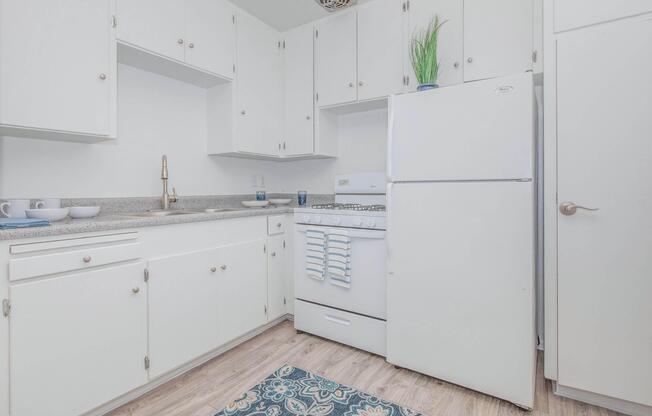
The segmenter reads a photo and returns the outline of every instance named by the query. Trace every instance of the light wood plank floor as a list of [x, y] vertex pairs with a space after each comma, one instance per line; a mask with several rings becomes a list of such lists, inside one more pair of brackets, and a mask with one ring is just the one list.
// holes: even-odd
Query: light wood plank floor
[[509, 415], [558, 416], [618, 416], [617, 413], [556, 396], [551, 391], [551, 383], [543, 379], [543, 361], [539, 358], [535, 410], [531, 412], [526, 412], [509, 403], [454, 385], [403, 369], [396, 369], [381, 357], [308, 334], [296, 334], [291, 322], [283, 322], [260, 335], [193, 370], [163, 385], [140, 398], [110, 413], [110, 416], [212, 416], [228, 403], [258, 383], [282, 365], [287, 363], [419, 411], [431, 416], [505, 416]]

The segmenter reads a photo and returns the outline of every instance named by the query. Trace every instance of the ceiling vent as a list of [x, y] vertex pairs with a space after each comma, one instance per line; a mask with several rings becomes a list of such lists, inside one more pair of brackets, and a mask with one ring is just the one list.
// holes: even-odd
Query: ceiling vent
[[353, 5], [357, 3], [357, 0], [314, 0], [327, 11], [332, 12], [346, 8]]

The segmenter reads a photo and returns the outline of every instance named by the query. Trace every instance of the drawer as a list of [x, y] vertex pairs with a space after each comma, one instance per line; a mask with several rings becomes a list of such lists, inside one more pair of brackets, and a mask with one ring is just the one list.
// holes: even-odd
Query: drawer
[[294, 323], [296, 329], [313, 334], [345, 344], [383, 356], [386, 356], [386, 322], [380, 320], [298, 300], [295, 303]]
[[275, 235], [282, 234], [286, 232], [286, 215], [279, 215], [275, 216], [268, 216], [268, 235]]
[[12, 259], [9, 262], [9, 279], [13, 281], [47, 275], [89, 268], [137, 259], [141, 257], [141, 246], [139, 242], [124, 243], [109, 246], [88, 248], [77, 248], [73, 250]]

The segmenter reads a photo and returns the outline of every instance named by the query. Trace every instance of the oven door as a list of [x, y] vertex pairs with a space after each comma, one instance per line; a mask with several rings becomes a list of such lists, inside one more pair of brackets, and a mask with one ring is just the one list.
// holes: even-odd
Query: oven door
[[386, 257], [385, 230], [375, 230], [348, 229], [351, 239], [351, 286], [347, 288], [335, 285], [327, 278], [322, 281], [306, 276], [306, 229], [316, 229], [327, 232], [333, 228], [322, 226], [305, 225], [297, 224], [295, 228], [295, 295], [298, 299], [368, 316], [386, 320]]

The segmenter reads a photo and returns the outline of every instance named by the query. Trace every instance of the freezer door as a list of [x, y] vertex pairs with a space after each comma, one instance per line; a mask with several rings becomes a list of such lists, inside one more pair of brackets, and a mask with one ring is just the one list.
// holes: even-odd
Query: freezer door
[[388, 155], [388, 173], [391, 182], [414, 181], [482, 180], [533, 178], [534, 161], [534, 98], [532, 73], [525, 73], [506, 77], [469, 83], [422, 92], [393, 96], [390, 100]]
[[423, 183], [393, 184], [389, 185], [388, 240], [389, 255], [388, 280], [388, 359], [390, 363], [473, 389], [529, 408], [533, 407], [535, 366], [534, 227], [533, 185], [529, 182], [466, 182], [462, 183]]

